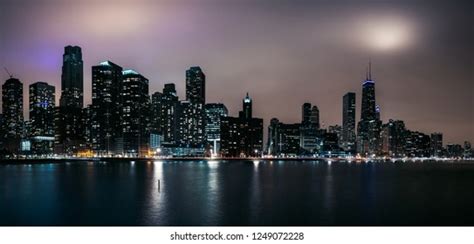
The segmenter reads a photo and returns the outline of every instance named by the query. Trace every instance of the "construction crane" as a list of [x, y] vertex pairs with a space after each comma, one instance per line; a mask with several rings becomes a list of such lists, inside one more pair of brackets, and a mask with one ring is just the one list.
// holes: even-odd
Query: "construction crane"
[[11, 79], [12, 77], [13, 79], [13, 76], [8, 70], [5, 66], [4, 69]]

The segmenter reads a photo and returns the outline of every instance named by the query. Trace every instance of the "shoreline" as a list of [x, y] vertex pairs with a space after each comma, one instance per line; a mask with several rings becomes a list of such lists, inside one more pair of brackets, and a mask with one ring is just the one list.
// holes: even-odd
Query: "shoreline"
[[103, 157], [99, 158], [76, 158], [72, 157], [70, 158], [45, 158], [33, 159], [29, 158], [21, 159], [0, 159], [0, 165], [9, 165], [13, 164], [17, 165], [26, 164], [45, 164], [56, 163], [79, 162], [94, 162], [113, 161], [117, 162], [134, 161], [298, 161], [302, 162], [307, 161], [319, 161], [342, 162], [368, 163], [373, 162], [381, 163], [386, 162], [446, 162], [446, 161], [463, 163], [474, 162], [472, 158], [467, 159], [445, 158], [366, 158], [332, 158], [318, 157], [276, 158], [261, 158], [263, 157], [256, 158], [252, 157], [246, 158], [232, 158], [218, 157], [214, 158], [204, 157], [181, 157], [159, 158], [147, 158], [143, 157], [129, 158]]

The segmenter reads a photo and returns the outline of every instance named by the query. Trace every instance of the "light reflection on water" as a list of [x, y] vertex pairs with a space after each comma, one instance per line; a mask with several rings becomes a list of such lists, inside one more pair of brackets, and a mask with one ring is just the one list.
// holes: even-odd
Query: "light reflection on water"
[[[471, 193], [474, 186], [474, 164], [452, 163], [407, 162], [369, 163], [329, 161], [236, 161], [176, 161], [159, 160], [147, 161], [73, 162], [49, 164], [0, 165], [0, 224], [7, 225], [335, 225], [359, 225], [436, 224], [451, 225], [474, 224], [474, 209], [465, 207], [474, 205], [474, 198]], [[452, 211], [440, 218], [439, 210]], [[436, 202], [436, 205], [426, 205], [425, 202]], [[439, 198], [440, 193], [447, 197]]]

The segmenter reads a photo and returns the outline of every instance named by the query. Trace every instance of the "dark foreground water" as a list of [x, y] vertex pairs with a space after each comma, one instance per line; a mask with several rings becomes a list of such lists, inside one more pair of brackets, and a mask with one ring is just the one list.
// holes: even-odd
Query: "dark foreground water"
[[245, 225], [460, 225], [474, 225], [474, 163], [356, 163], [313, 161], [254, 161], [135, 161], [103, 162], [81, 162], [23, 165], [0, 165], [0, 225]]

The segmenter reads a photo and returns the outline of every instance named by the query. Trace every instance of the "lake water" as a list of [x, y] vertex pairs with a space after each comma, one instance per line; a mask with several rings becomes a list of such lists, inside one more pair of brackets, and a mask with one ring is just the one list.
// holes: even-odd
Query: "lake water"
[[359, 163], [311, 161], [138, 161], [76, 162], [48, 164], [0, 165], [0, 225], [170, 225], [174, 226], [215, 225], [247, 226], [252, 225], [314, 226], [323, 225], [474, 225], [474, 162], [459, 163], [447, 162]]

